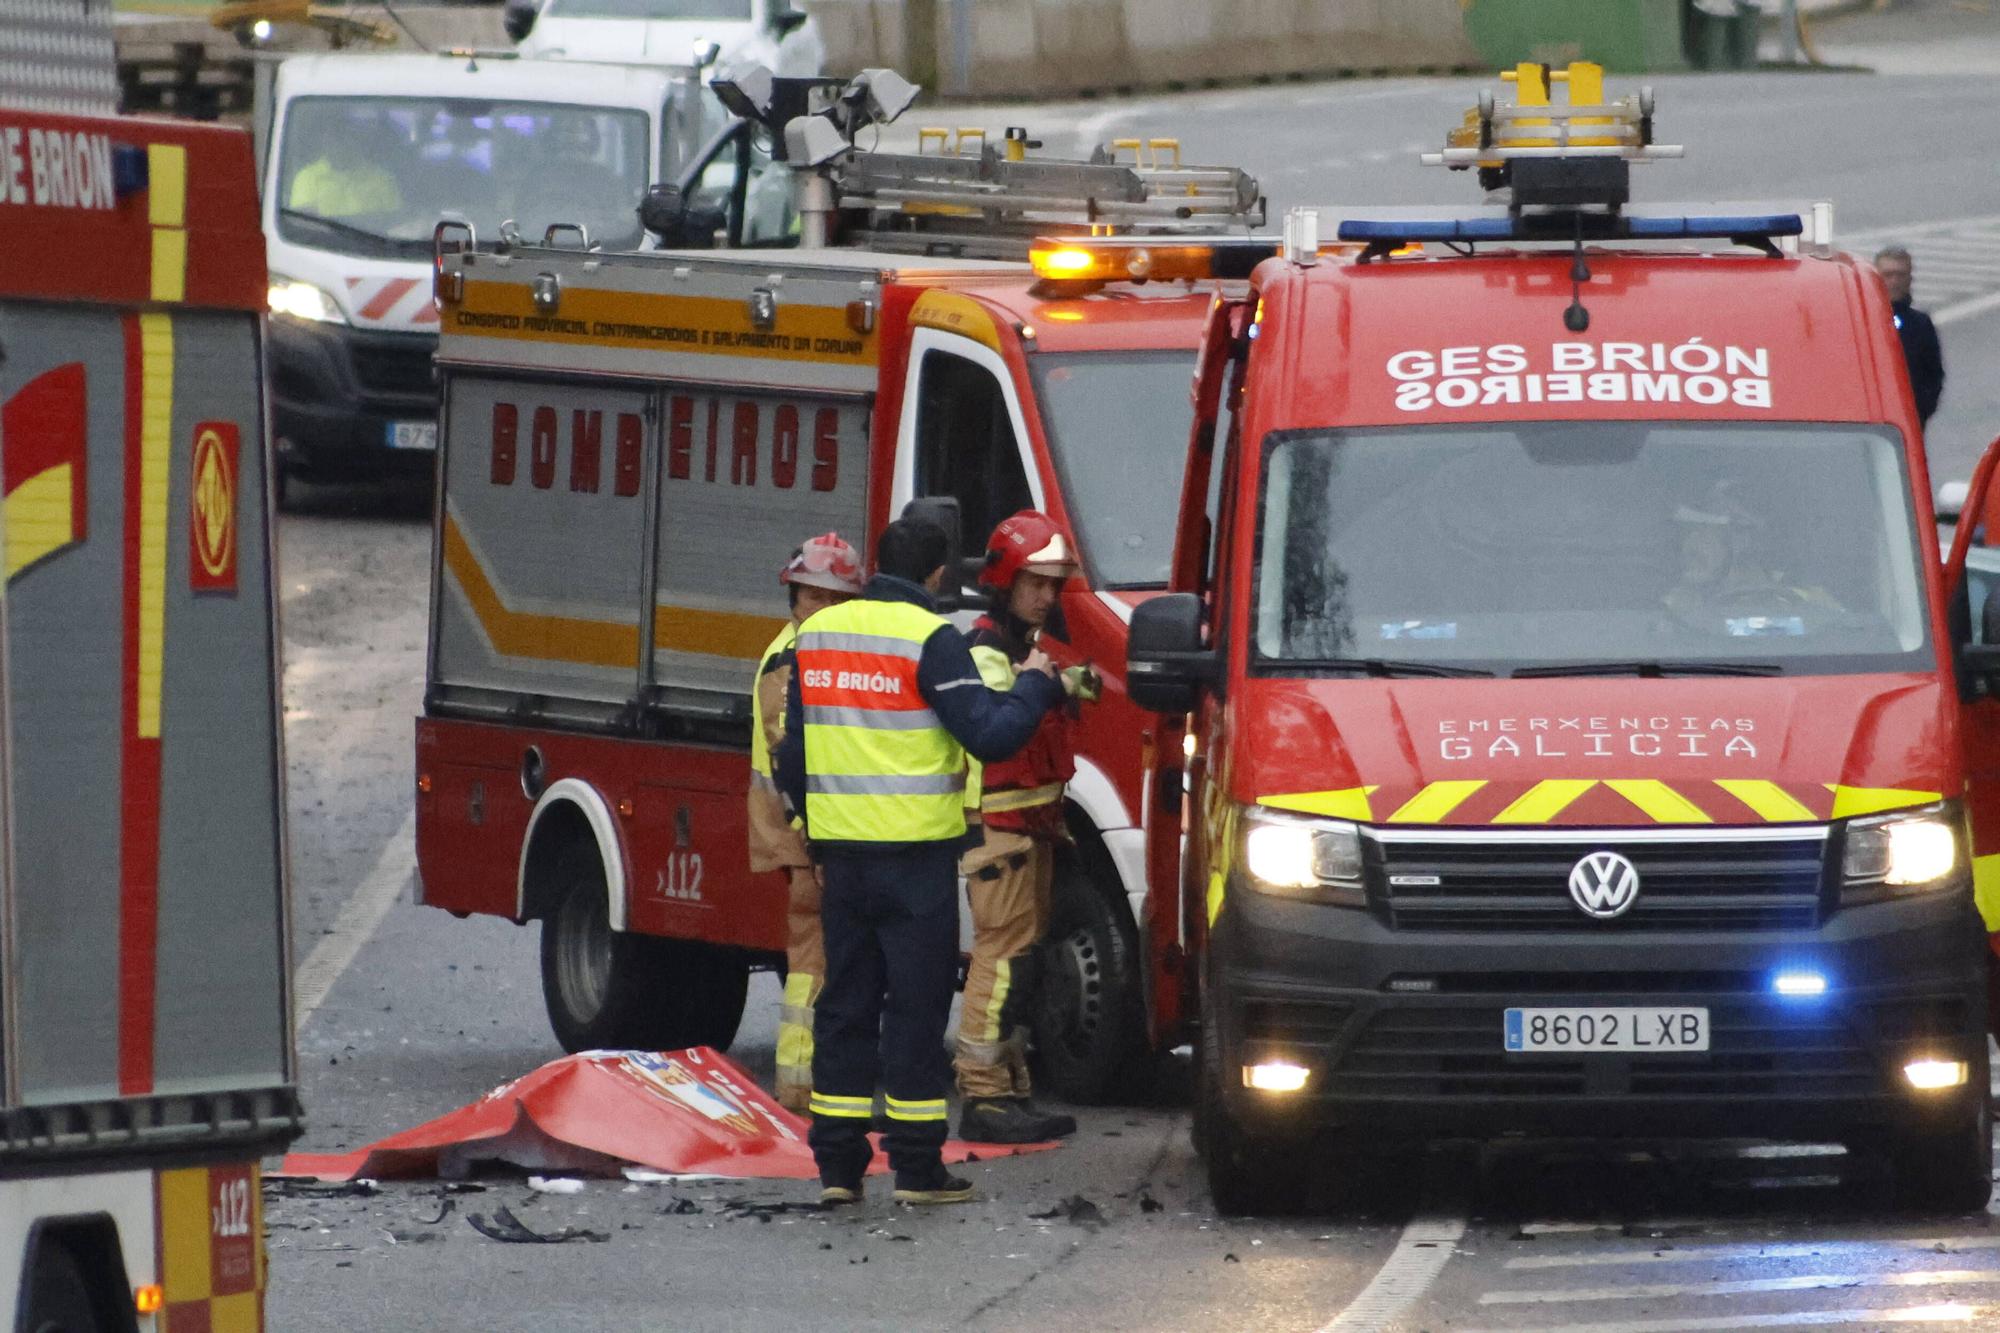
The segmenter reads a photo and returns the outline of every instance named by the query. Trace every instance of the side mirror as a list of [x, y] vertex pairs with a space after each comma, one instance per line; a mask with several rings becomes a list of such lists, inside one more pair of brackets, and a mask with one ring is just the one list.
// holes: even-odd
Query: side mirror
[[966, 604], [963, 579], [963, 525], [961, 509], [957, 498], [947, 496], [926, 496], [914, 498], [906, 504], [901, 517], [923, 519], [941, 528], [947, 537], [946, 577], [937, 595], [939, 610], [948, 612], [960, 609]]
[[688, 197], [679, 186], [669, 183], [657, 183], [650, 187], [638, 206], [638, 217], [643, 227], [657, 238], [664, 249], [705, 249], [714, 247], [716, 234], [728, 227], [727, 214], [722, 210]]
[[538, 0], [506, 0], [502, 15], [502, 28], [511, 40], [518, 43], [526, 39], [534, 28], [538, 15]]
[[719, 58], [722, 48], [718, 42], [711, 40], [697, 42], [693, 50], [692, 61], [695, 69], [704, 70], [714, 65]]
[[1220, 660], [1218, 651], [1202, 645], [1202, 605], [1198, 596], [1191, 593], [1170, 593], [1147, 600], [1136, 607], [1130, 625], [1127, 647], [1127, 689], [1134, 702], [1148, 710], [1172, 716], [1193, 711], [1200, 687], [1213, 679]]
[[781, 38], [788, 36], [808, 21], [809, 15], [805, 12], [780, 2], [773, 7], [770, 22], [771, 29]]

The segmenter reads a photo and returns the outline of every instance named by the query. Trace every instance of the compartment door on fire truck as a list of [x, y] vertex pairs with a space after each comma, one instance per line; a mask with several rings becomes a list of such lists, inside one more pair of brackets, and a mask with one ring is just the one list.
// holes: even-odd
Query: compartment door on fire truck
[[[988, 535], [1001, 520], [1024, 508], [1042, 506], [1041, 480], [1023, 443], [1028, 438], [1016, 389], [998, 349], [997, 333], [982, 340], [920, 327], [914, 333], [899, 438], [893, 510], [915, 497], [941, 496], [956, 499], [962, 516], [964, 549], [969, 556], [982, 552]], [[965, 297], [950, 296], [972, 307], [990, 330], [992, 320]], [[921, 299], [912, 320], [921, 320], [925, 308]], [[931, 292], [923, 300], [948, 295]]]

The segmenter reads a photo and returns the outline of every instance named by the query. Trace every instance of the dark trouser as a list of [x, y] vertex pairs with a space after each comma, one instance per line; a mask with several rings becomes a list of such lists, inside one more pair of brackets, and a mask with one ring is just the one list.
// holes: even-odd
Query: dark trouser
[[822, 862], [824, 884], [821, 909], [826, 960], [825, 981], [815, 1008], [811, 1144], [824, 1182], [858, 1182], [872, 1154], [867, 1139], [878, 1082], [886, 1094], [889, 1123], [883, 1142], [897, 1175], [927, 1175], [939, 1166], [947, 1128], [946, 1094], [953, 1076], [943, 1040], [956, 979], [958, 952], [956, 845], [941, 843], [867, 853], [830, 852]]

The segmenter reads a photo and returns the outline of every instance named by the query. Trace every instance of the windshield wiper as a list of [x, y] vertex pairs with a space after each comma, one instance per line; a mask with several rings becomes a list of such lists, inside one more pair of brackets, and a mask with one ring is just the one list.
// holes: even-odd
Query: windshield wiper
[[1768, 677], [1783, 675], [1783, 666], [1772, 663], [1724, 661], [1605, 661], [1523, 667], [1509, 673], [1516, 679], [1631, 675], [1654, 678], [1679, 675]]
[[1491, 677], [1496, 673], [1486, 669], [1421, 661], [1372, 658], [1314, 658], [1310, 659], [1275, 659], [1271, 665], [1287, 670], [1314, 671], [1352, 671], [1376, 677], [1419, 676], [1450, 677]]
[[401, 247], [412, 243], [348, 223], [309, 212], [281, 207], [278, 211], [280, 217], [319, 226], [337, 233], [354, 237], [380, 246]]

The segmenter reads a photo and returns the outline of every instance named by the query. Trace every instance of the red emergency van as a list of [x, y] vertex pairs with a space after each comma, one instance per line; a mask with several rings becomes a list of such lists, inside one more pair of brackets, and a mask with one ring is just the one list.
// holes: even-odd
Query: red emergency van
[[1545, 69], [1523, 69], [1519, 106], [1481, 105], [1441, 159], [1478, 168], [1512, 202], [1465, 215], [1341, 220], [1323, 247], [1313, 213], [1289, 218], [1287, 254], [1258, 268], [1246, 297], [1216, 302], [1204, 344], [1171, 591], [1137, 609], [1128, 660], [1133, 697], [1165, 714], [1147, 813], [1159, 932], [1186, 944], [1181, 1013], [1199, 1016], [1198, 1136], [1216, 1201], [1229, 1212], [1296, 1203], [1295, 1148], [1374, 1156], [1432, 1137], [1506, 1133], [1824, 1136], [1887, 1153], [1911, 1201], [1948, 1208], [1983, 1207], [1991, 1185], [1985, 942], [1973, 901], [1974, 853], [2000, 841], [2000, 710], [1993, 701], [1994, 649], [1970, 643], [1962, 549], [1940, 562], [1921, 438], [1883, 287], [1869, 268], [1830, 246], [1824, 210], [1709, 216], [1628, 208], [1629, 166], [1655, 155], [1650, 98], [1605, 103], [1594, 70], [1571, 70], [1572, 105], [1548, 106]]

